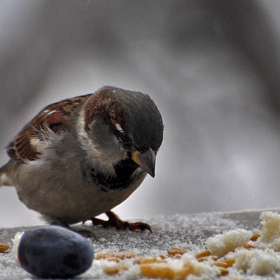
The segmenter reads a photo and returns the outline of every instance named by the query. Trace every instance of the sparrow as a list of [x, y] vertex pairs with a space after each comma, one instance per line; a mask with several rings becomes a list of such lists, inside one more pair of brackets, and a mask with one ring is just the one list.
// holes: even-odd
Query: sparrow
[[[142, 230], [151, 230], [150, 225], [143, 223], [130, 223], [122, 221], [110, 210], [125, 200], [140, 186], [147, 174], [154, 177], [156, 156], [163, 139], [163, 123], [161, 115], [153, 100], [146, 94], [109, 86], [105, 86], [94, 93], [75, 97], [51, 104], [43, 109], [28, 123], [21, 130], [6, 147], [7, 153], [10, 159], [0, 170], [0, 186], [14, 186], [20, 199], [27, 207], [40, 213], [47, 222], [68, 227], [73, 224], [90, 220], [96, 225], [101, 225], [105, 227], [114, 226], [119, 229]], [[106, 222], [95, 217], [105, 212], [109, 218]]]

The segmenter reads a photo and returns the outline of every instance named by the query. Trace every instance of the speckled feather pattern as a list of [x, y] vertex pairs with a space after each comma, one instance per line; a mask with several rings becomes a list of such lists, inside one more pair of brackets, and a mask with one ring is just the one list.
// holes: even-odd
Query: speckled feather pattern
[[15, 186], [20, 200], [29, 208], [41, 213], [49, 222], [59, 220], [69, 224], [75, 223], [89, 219], [108, 211], [128, 198], [141, 184], [148, 172], [153, 176], [154, 158], [162, 142], [163, 134], [163, 125], [161, 116], [155, 104], [148, 95], [112, 87], [103, 87], [95, 93], [71, 98], [49, 105], [39, 112], [12, 140], [7, 147], [7, 152], [10, 157], [10, 161], [0, 169], [0, 185], [8, 185]]

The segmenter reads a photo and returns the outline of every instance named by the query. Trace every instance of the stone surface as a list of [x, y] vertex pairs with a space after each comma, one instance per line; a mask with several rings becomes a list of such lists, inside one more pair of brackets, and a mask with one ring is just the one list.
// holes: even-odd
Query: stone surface
[[[259, 218], [261, 211], [241, 211], [243, 212], [220, 213], [206, 213], [187, 215], [158, 216], [140, 219], [141, 221], [149, 223], [153, 229], [153, 233], [142, 232], [117, 231], [114, 229], [105, 229], [88, 225], [80, 226], [75, 226], [76, 229], [86, 229], [94, 232], [97, 240], [91, 240], [94, 246], [95, 252], [105, 251], [110, 252], [135, 252], [138, 254], [151, 256], [164, 253], [173, 246], [181, 246], [188, 247], [188, 251], [196, 253], [204, 249], [204, 241], [208, 238], [216, 234], [222, 233], [226, 230], [241, 228], [251, 230], [255, 232], [260, 230], [260, 222]], [[15, 261], [12, 251], [0, 254], [0, 273], [2, 279], [31, 279], [31, 276], [21, 268]], [[79, 277], [79, 279], [98, 279], [102, 276], [102, 279], [122, 279], [121, 275], [109, 276], [103, 274], [102, 270], [97, 270], [95, 265], [84, 274]], [[0, 243], [6, 243], [12, 246], [11, 240], [18, 231], [25, 231], [29, 228], [4, 228], [0, 230]], [[245, 279], [276, 279], [272, 276], [250, 276]], [[272, 211], [279, 212], [280, 209]]]

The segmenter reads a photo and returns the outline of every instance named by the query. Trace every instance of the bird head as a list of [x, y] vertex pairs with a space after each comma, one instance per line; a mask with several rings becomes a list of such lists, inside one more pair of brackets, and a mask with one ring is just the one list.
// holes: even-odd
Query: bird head
[[140, 167], [145, 172], [154, 177], [155, 175], [155, 169], [156, 155], [161, 145], [163, 138], [163, 124], [161, 115], [157, 107], [151, 98], [146, 94], [125, 90], [119, 88], [106, 86], [102, 88], [90, 97], [87, 101], [83, 109], [84, 119], [84, 130], [89, 139], [92, 152], [92, 160], [99, 168], [108, 172], [118, 172], [120, 166], [125, 162], [126, 170], [122, 168], [122, 172], [133, 172]]

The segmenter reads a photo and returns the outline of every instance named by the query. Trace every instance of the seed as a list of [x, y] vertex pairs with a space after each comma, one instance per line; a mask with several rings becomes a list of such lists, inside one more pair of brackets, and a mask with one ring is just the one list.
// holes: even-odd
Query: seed
[[223, 261], [217, 261], [213, 264], [218, 267], [227, 268], [229, 266], [228, 263], [227, 263]]
[[194, 256], [198, 259], [203, 258], [203, 257], [207, 257], [211, 255], [211, 252], [209, 250], [205, 250], [203, 251], [198, 253]]
[[144, 264], [140, 266], [140, 270], [142, 275], [147, 277], [154, 278], [171, 279], [175, 279], [175, 270], [171, 268], [172, 267], [166, 265], [152, 264]]
[[256, 233], [254, 234], [253, 234], [250, 240], [254, 242], [258, 240], [257, 239], [261, 237], [261, 234], [260, 233]]
[[119, 264], [118, 266], [121, 272], [122, 271], [128, 271], [130, 266], [126, 264]]
[[235, 260], [233, 259], [227, 259], [222, 261], [228, 264], [228, 267], [231, 267], [235, 262]]
[[141, 256], [139, 256], [135, 258], [133, 262], [133, 264], [137, 264], [140, 265], [143, 259], [143, 257]]
[[117, 266], [108, 267], [110, 266], [106, 267], [103, 268], [104, 273], [108, 274], [106, 275], [111, 275], [118, 274], [120, 270], [119, 269]]
[[10, 246], [6, 244], [0, 243], [0, 253], [6, 252], [10, 247]]
[[164, 260], [167, 259], [167, 256], [163, 254], [160, 254], [159, 257]]
[[107, 257], [106, 260], [110, 262], [116, 262], [116, 263], [120, 262], [120, 259], [116, 257]]
[[183, 267], [184, 268], [179, 269], [176, 273], [176, 279], [186, 279], [187, 276], [191, 274], [193, 274], [194, 270], [194, 268], [192, 264], [190, 263], [185, 263]]
[[187, 252], [186, 250], [180, 247], [175, 246], [173, 247], [167, 251], [168, 254], [173, 256], [174, 255], [179, 254], [181, 255]]
[[253, 245], [246, 243], [241, 246], [244, 247], [246, 249], [251, 249], [255, 248]]
[[210, 259], [214, 260], [212, 261], [217, 261], [218, 259], [218, 257], [214, 255], [212, 256], [213, 255], [206, 257], [202, 257], [198, 259], [199, 262], [208, 261]]
[[97, 253], [96, 253], [94, 257], [96, 260], [105, 259], [107, 253], [105, 252], [99, 252]]
[[134, 252], [128, 252], [125, 257], [128, 258], [132, 258], [136, 257], [136, 253]]
[[142, 259], [141, 264], [146, 264], [153, 263], [157, 262], [157, 258], [153, 257], [147, 257]]
[[124, 252], [120, 252], [116, 254], [116, 257], [123, 260], [125, 257], [125, 253]]
[[196, 259], [200, 262], [208, 261], [209, 259], [209, 257], [203, 257]]
[[181, 259], [182, 255], [180, 254], [176, 254], [171, 257], [174, 259]]
[[112, 253], [107, 253], [105, 258], [108, 259], [106, 258], [116, 257], [116, 253], [110, 252]]
[[225, 276], [228, 275], [229, 272], [227, 268], [221, 267], [219, 267], [219, 268], [221, 275], [221, 276]]

